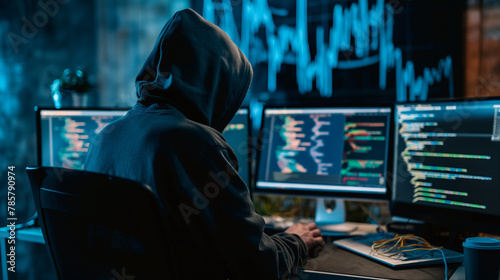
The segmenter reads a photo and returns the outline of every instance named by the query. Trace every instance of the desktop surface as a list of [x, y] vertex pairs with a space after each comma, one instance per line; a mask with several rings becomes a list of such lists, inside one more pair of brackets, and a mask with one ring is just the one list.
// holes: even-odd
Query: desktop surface
[[[316, 249], [313, 257], [309, 258], [298, 278], [301, 279], [404, 279], [443, 279], [444, 273], [444, 265], [430, 265], [414, 268], [395, 269], [388, 266], [384, 265], [341, 248], [332, 243], [332, 237], [325, 237], [327, 243], [321, 248]], [[44, 243], [40, 227], [34, 227], [30, 228], [17, 230], [17, 234], [20, 241], [40, 243]], [[451, 280], [465, 280], [463, 267], [458, 264], [449, 264], [448, 269], [448, 278]], [[367, 224], [358, 224], [359, 234], [374, 232], [375, 228], [371, 225]], [[8, 238], [9, 234], [7, 228], [2, 228], [6, 230], [0, 230], [0, 239]], [[6, 263], [2, 256], [2, 263]]]
[[[326, 243], [322, 249], [317, 252], [316, 256], [308, 260], [304, 268], [303, 276], [309, 279], [395, 279], [405, 280], [408, 279], [414, 280], [415, 279], [440, 280], [444, 278], [445, 270], [444, 265], [429, 265], [412, 268], [396, 269], [379, 263], [339, 247], [331, 243]], [[460, 264], [448, 264], [448, 278], [452, 276]]]

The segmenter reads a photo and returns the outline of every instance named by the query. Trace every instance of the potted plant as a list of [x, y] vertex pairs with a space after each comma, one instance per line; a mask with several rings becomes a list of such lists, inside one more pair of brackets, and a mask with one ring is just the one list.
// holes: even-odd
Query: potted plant
[[64, 70], [60, 78], [54, 80], [51, 86], [51, 92], [54, 102], [56, 108], [67, 107], [83, 107], [87, 106], [88, 100], [88, 94], [91, 86], [88, 80], [88, 77], [84, 67], [80, 66], [74, 70], [67, 68]]

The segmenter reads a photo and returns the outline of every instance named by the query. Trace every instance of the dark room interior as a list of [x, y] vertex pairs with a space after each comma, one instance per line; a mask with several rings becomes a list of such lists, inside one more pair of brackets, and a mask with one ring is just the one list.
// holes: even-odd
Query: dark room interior
[[[251, 212], [262, 219], [262, 233], [271, 237], [298, 223], [315, 222], [323, 234], [324, 246], [310, 254], [295, 279], [445, 279], [458, 280], [471, 271], [472, 261], [462, 264], [464, 258], [470, 258], [465, 241], [474, 238], [500, 239], [500, 104], [500, 0], [299, 0], [294, 1], [258, 0], [0, 0], [0, 166], [1, 170], [0, 215], [2, 222], [2, 276], [11, 279], [39, 280], [52, 279], [82, 279], [63, 277], [55, 261], [57, 257], [40, 231], [40, 214], [36, 226], [24, 225], [37, 211], [38, 203], [33, 191], [34, 179], [28, 177], [27, 167], [46, 166], [83, 170], [90, 143], [99, 143], [102, 129], [124, 115], [139, 102], [166, 102], [155, 93], [177, 85], [176, 69], [162, 68], [156, 48], [164, 48], [162, 39], [173, 34], [164, 31], [178, 12], [188, 8], [224, 32], [251, 66], [253, 76], [247, 92], [224, 125], [200, 122], [214, 130], [227, 146], [231, 147], [239, 163], [236, 176], [251, 200]], [[448, 249], [460, 253], [455, 262], [450, 254], [446, 272], [440, 252], [434, 251], [439, 261], [422, 267], [396, 268], [362, 257], [356, 266], [347, 263], [352, 253], [336, 240], [385, 230], [402, 234], [414, 233], [441, 247], [428, 247], [434, 250]], [[208, 210], [228, 187], [213, 189], [199, 184], [207, 203], [193, 208], [184, 208], [180, 219]], [[207, 67], [203, 75], [223, 80], [214, 91], [235, 91], [218, 71]], [[196, 46], [181, 46], [181, 55], [195, 48], [214, 48], [218, 42], [200, 39]], [[170, 50], [161, 55], [195, 65], [197, 57], [181, 57]], [[56, 145], [74, 145], [76, 134], [88, 137], [79, 139], [83, 154]], [[130, 279], [121, 267], [101, 279]], [[230, 68], [232, 62], [222, 49], [220, 68]], [[497, 252], [488, 267], [500, 268], [500, 243]], [[350, 230], [329, 228], [331, 222], [355, 226]], [[228, 107], [226, 99], [217, 99], [212, 110]], [[182, 30], [186, 36], [204, 36], [203, 31]], [[200, 161], [194, 170], [210, 170], [211, 165]], [[23, 228], [36, 228], [38, 236], [23, 233]], [[117, 167], [107, 169], [110, 176], [120, 174]], [[187, 72], [194, 76], [205, 70], [201, 67]], [[228, 278], [243, 278], [244, 272], [238, 271]], [[223, 237], [204, 236], [198, 243]], [[182, 182], [196, 182], [196, 176], [187, 176]], [[170, 279], [167, 274], [144, 279]], [[242, 78], [239, 68], [230, 76]], [[341, 216], [339, 220], [332, 220], [334, 210]], [[238, 262], [225, 255], [228, 265]], [[236, 234], [249, 228], [239, 228], [230, 232]], [[209, 227], [218, 228], [215, 217]], [[96, 131], [86, 130], [91, 121]], [[185, 116], [191, 112], [189, 107], [181, 111]], [[225, 178], [212, 176], [217, 184]], [[155, 90], [140, 82], [155, 84]], [[177, 105], [183, 98], [166, 103]], [[206, 81], [191, 81], [206, 86]], [[163, 195], [152, 186], [156, 196]], [[52, 223], [42, 220], [44, 228]], [[158, 63], [152, 67], [144, 61]]]

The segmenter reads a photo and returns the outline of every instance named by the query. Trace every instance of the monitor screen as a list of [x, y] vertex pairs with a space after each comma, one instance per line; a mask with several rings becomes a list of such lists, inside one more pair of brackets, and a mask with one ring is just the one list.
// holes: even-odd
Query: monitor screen
[[250, 184], [251, 173], [250, 170], [251, 165], [250, 163], [251, 155], [250, 136], [249, 113], [249, 108], [240, 108], [229, 124], [227, 125], [222, 134], [235, 153], [238, 160], [239, 168], [239, 174], [242, 179], [248, 184]]
[[467, 11], [467, 1], [448, 0], [440, 1], [427, 0], [411, 1], [387, 0], [319, 1], [306, 0], [286, 1], [280, 0], [236, 1], [206, 0], [192, 1], [192, 7], [206, 19], [221, 27], [240, 48], [251, 63], [254, 71], [251, 95], [260, 100], [271, 100], [280, 104], [285, 100], [287, 105], [317, 101], [320, 96], [321, 102], [356, 101], [387, 102], [413, 100], [426, 100], [430, 98], [460, 96], [464, 94], [463, 82], [465, 70], [465, 41], [468, 28], [463, 22]]
[[125, 114], [128, 109], [47, 109], [37, 108], [38, 144], [38, 165], [61, 167], [82, 170], [85, 162], [91, 140], [95, 136], [107, 125]]
[[485, 99], [463, 100], [402, 104], [395, 105], [395, 126], [392, 207], [393, 215], [420, 219], [427, 222], [457, 227], [467, 227], [471, 229], [493, 229], [500, 230], [500, 100]]
[[324, 107], [322, 108], [265, 108], [263, 112], [258, 164], [258, 173], [255, 191], [282, 194], [293, 194], [318, 196], [333, 196], [347, 198], [376, 198], [385, 199], [387, 192], [387, 170], [389, 155], [389, 147], [391, 112], [391, 107]]
[[[73, 169], [83, 169], [83, 165], [85, 161], [90, 143], [93, 137], [97, 135], [106, 125], [116, 120], [127, 112], [128, 109], [49, 109], [37, 108], [38, 146], [38, 165], [61, 167]], [[223, 135], [236, 154], [239, 164], [239, 173], [243, 180], [248, 184], [250, 179], [249, 148], [249, 114], [248, 108], [240, 108], [230, 123], [223, 132]]]

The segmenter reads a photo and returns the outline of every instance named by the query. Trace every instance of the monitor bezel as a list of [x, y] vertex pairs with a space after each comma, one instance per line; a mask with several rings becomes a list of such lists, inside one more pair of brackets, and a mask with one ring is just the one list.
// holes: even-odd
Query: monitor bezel
[[[478, 232], [486, 232], [496, 234], [500, 234], [500, 215], [493, 215], [460, 210], [434, 206], [424, 205], [418, 205], [406, 202], [395, 201], [394, 195], [396, 182], [394, 179], [390, 187], [391, 189], [390, 207], [391, 215], [411, 219], [415, 219], [427, 223], [457, 230], [470, 230]], [[392, 148], [393, 160], [393, 165], [391, 169], [393, 179], [396, 175], [394, 170], [397, 163], [396, 159], [397, 155], [396, 151], [397, 123], [397, 115], [396, 113], [398, 105], [409, 105], [442, 103], [453, 102], [470, 102], [493, 101], [500, 101], [500, 97], [462, 97], [458, 98], [448, 98], [430, 99], [426, 101], [399, 102], [394, 104], [393, 119], [393, 134], [392, 136], [394, 144]]]
[[[271, 105], [264, 105], [262, 109], [258, 139], [256, 150], [256, 155], [255, 182], [253, 191], [256, 196], [269, 195], [280, 196], [337, 199], [360, 201], [367, 201], [388, 202], [391, 196], [391, 191], [390, 187], [392, 179], [389, 177], [392, 173], [390, 169], [392, 166], [392, 142], [393, 112], [394, 112], [393, 103], [382, 103], [378, 104], [372, 103], [364, 103], [360, 104], [350, 103], [343, 103], [339, 104], [307, 104], [287, 106]], [[379, 108], [390, 109], [388, 124], [388, 138], [387, 175], [385, 187], [386, 189], [385, 193], [357, 193], [341, 191], [301, 190], [268, 188], [259, 188], [257, 185], [259, 173], [259, 169], [263, 135], [265, 114], [266, 110], [279, 109], [328, 109], [330, 108], [334, 109], [371, 108]]]

